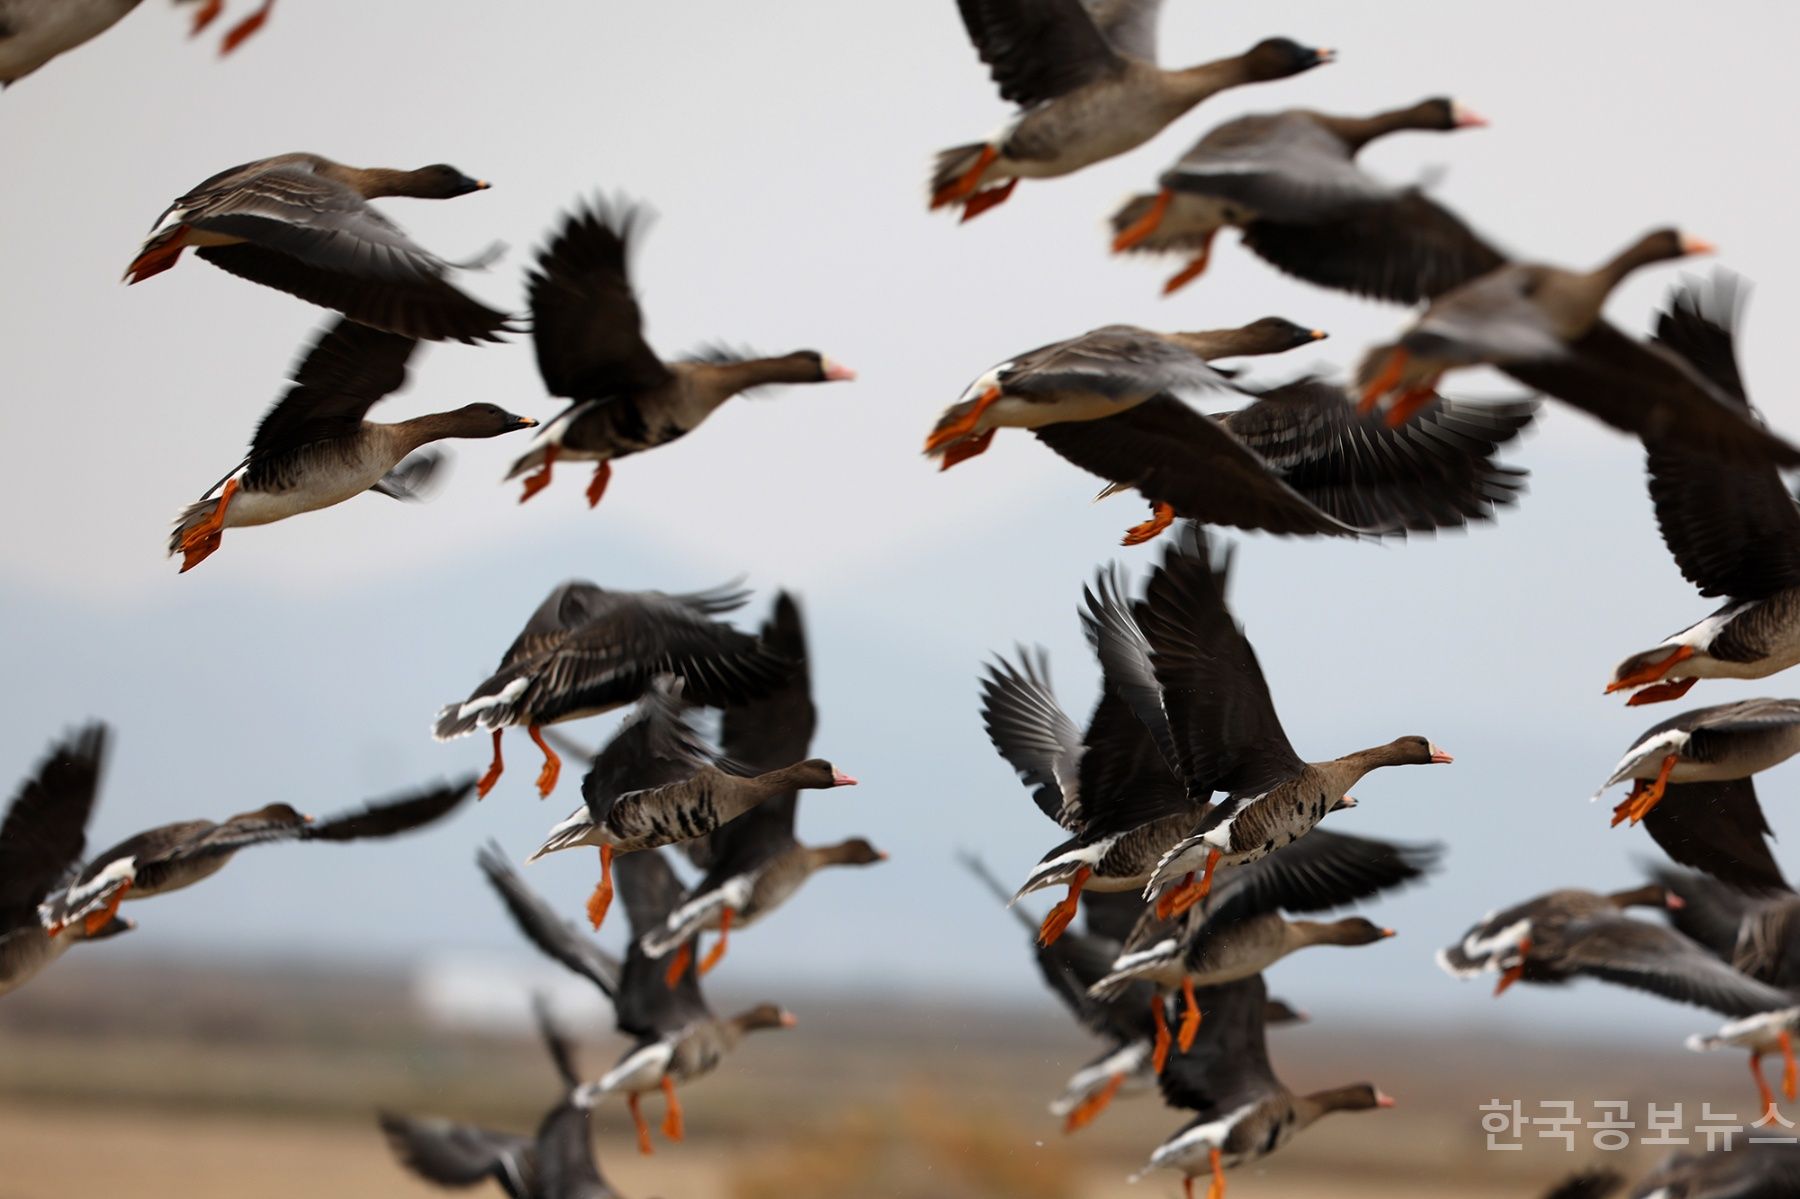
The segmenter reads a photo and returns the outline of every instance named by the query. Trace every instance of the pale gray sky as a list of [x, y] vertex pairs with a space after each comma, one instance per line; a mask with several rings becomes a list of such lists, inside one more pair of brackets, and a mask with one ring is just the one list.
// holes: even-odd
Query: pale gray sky
[[[807, 838], [866, 834], [894, 855], [888, 866], [824, 877], [778, 921], [744, 936], [722, 974], [743, 987], [785, 980], [1022, 995], [1038, 987], [1018, 931], [951, 863], [966, 845], [1017, 877], [1058, 837], [988, 746], [976, 715], [975, 675], [985, 654], [1022, 641], [1048, 644], [1064, 705], [1084, 720], [1094, 685], [1074, 614], [1082, 582], [1115, 553], [1142, 572], [1159, 552], [1114, 548], [1137, 503], [1089, 504], [1096, 483], [1019, 435], [942, 477], [917, 452], [936, 411], [1008, 353], [1110, 321], [1193, 329], [1278, 314], [1332, 331], [1319, 351], [1259, 366], [1263, 378], [1349, 362], [1406, 314], [1291, 282], [1223, 238], [1210, 276], [1171, 301], [1158, 297], [1165, 266], [1108, 259], [1102, 220], [1208, 127], [1238, 114], [1297, 105], [1361, 113], [1452, 92], [1493, 118], [1486, 131], [1398, 137], [1369, 151], [1370, 167], [1402, 180], [1442, 165], [1442, 196], [1503, 244], [1552, 260], [1591, 264], [1652, 225], [1674, 221], [1721, 244], [1722, 262], [1756, 279], [1744, 350], [1752, 393], [1779, 426], [1800, 430], [1783, 371], [1800, 304], [1788, 195], [1794, 170], [1772, 135], [1785, 128], [1800, 14], [1774, 2], [1601, 6], [1524, 0], [1505, 9], [1404, 0], [1231, 5], [1169, 0], [1162, 41], [1171, 63], [1217, 58], [1277, 33], [1340, 49], [1337, 65], [1211, 101], [1140, 152], [1066, 180], [1023, 184], [1009, 204], [965, 227], [924, 211], [924, 178], [934, 149], [984, 135], [1006, 117], [949, 3], [603, 4], [313, 1], [280, 5], [265, 32], [224, 63], [160, 2], [0, 97], [8, 431], [0, 452], [0, 497], [13, 518], [0, 577], [6, 693], [0, 764], [19, 775], [58, 731], [91, 714], [117, 723], [116, 757], [91, 835], [97, 848], [149, 824], [286, 800], [323, 813], [484, 761], [484, 743], [433, 744], [430, 716], [485, 675], [543, 592], [569, 576], [621, 587], [695, 588], [739, 574], [802, 594], [812, 626], [823, 752], [865, 782], [802, 805]], [[1500, 1004], [1437, 973], [1430, 952], [1486, 909], [1559, 884], [1626, 885], [1650, 843], [1585, 800], [1635, 734], [1667, 711], [1628, 711], [1599, 693], [1614, 661], [1707, 612], [1662, 552], [1643, 491], [1640, 449], [1581, 417], [1555, 409], [1511, 459], [1533, 469], [1532, 493], [1494, 528], [1386, 548], [1245, 538], [1234, 594], [1297, 748], [1317, 758], [1418, 731], [1456, 753], [1455, 767], [1387, 772], [1363, 785], [1346, 830], [1449, 843], [1448, 872], [1378, 911], [1402, 936], [1375, 949], [1307, 954], [1276, 971], [1274, 988], [1302, 1005], [1533, 1028], [1627, 1020], [1664, 1036], [1708, 1027], [1709, 1017], [1619, 991], [1513, 992]], [[496, 187], [453, 203], [387, 201], [383, 207], [433, 250], [458, 258], [502, 238], [513, 253], [467, 286], [494, 303], [519, 303], [519, 272], [545, 229], [578, 195], [623, 191], [660, 212], [636, 264], [653, 343], [670, 353], [714, 337], [777, 351], [811, 346], [859, 368], [861, 382], [733, 402], [691, 440], [620, 465], [603, 506], [589, 513], [572, 477], [522, 509], [498, 479], [522, 438], [461, 448], [445, 494], [425, 508], [365, 497], [320, 515], [228, 535], [223, 550], [186, 577], [162, 553], [169, 518], [231, 465], [323, 313], [194, 261], [137, 288], [116, 280], [166, 201], [218, 168], [298, 148], [365, 165], [452, 162]], [[483, 950], [528, 958], [472, 865], [476, 843], [492, 835], [521, 858], [578, 799], [577, 776], [539, 804], [531, 747], [520, 736], [498, 792], [442, 829], [398, 845], [257, 849], [203, 887], [133, 908], [142, 928], [117, 953], [337, 951], [389, 961]], [[385, 420], [481, 399], [548, 416], [527, 345], [430, 348]], [[592, 860], [568, 853], [527, 872], [572, 913], [593, 879]], [[1658, 268], [1624, 287], [1609, 311], [1635, 331], [1678, 274]], [[1792, 765], [1761, 782], [1776, 826], [1791, 830]], [[1790, 690], [1781, 679], [1696, 689], [1695, 704]], [[598, 742], [612, 719], [570, 728]]]

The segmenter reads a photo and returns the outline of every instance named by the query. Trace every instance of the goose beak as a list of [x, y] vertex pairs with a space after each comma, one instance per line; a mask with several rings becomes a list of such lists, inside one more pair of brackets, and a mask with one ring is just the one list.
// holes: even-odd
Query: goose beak
[[1487, 127], [1490, 123], [1486, 117], [1459, 101], [1453, 101], [1451, 105], [1454, 128], [1474, 128]]
[[858, 780], [844, 772], [834, 768], [831, 783], [832, 787], [845, 786], [854, 786], [858, 784]]
[[1355, 808], [1359, 803], [1354, 796], [1344, 795], [1335, 806], [1335, 810], [1343, 810]]
[[1327, 64], [1336, 61], [1337, 55], [1336, 49], [1328, 48], [1317, 48], [1314, 53], [1316, 63], [1321, 64]]
[[1390, 1108], [1396, 1106], [1396, 1100], [1383, 1092], [1377, 1090], [1376, 1095], [1376, 1103], [1378, 1108]]
[[536, 419], [523, 416], [518, 416], [514, 418], [515, 428], [520, 429], [535, 427], [540, 423]]
[[489, 190], [492, 186], [491, 182], [486, 180], [477, 180], [475, 183], [475, 190]]
[[1430, 757], [1429, 762], [1433, 764], [1451, 764], [1454, 760], [1452, 755], [1433, 744], [1429, 744]]
[[822, 360], [825, 381], [854, 381], [857, 377], [856, 372], [852, 369], [827, 357]]
[[884, 862], [890, 860], [890, 855], [884, 851], [877, 851], [877, 860]]
[[1397, 934], [1396, 930], [1391, 928], [1384, 928], [1381, 930], [1383, 938], [1394, 938]]
[[1682, 253], [1686, 255], [1702, 255], [1716, 253], [1717, 245], [1698, 237], [1682, 233], [1679, 240], [1679, 246]]
[[791, 1028], [797, 1026], [797, 1018], [792, 1012], [784, 1011], [780, 1014], [779, 1026], [785, 1028]]
[[316, 822], [316, 816], [309, 814], [303, 814], [302, 818], [305, 823], [310, 825]]
[[1327, 331], [1320, 329], [1314, 329], [1309, 331], [1309, 336], [1312, 341], [1326, 340], [1329, 335]]
[[1665, 897], [1665, 906], [1668, 911], [1679, 911], [1688, 906], [1686, 900], [1681, 896], [1673, 892], [1668, 892]]

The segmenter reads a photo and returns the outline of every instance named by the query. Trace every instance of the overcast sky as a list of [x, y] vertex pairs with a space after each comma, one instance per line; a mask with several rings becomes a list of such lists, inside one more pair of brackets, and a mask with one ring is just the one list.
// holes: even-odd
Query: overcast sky
[[[429, 6], [315, 0], [280, 5], [267, 30], [224, 63], [160, 2], [0, 96], [7, 436], [0, 444], [0, 495], [11, 518], [0, 576], [5, 688], [0, 764], [18, 776], [63, 728], [98, 715], [120, 733], [89, 843], [97, 849], [158, 821], [227, 814], [281, 799], [323, 814], [485, 762], [486, 741], [432, 742], [430, 717], [484, 677], [544, 592], [571, 576], [621, 588], [695, 588], [747, 573], [760, 610], [777, 585], [801, 594], [812, 629], [822, 753], [865, 782], [802, 804], [806, 839], [865, 834], [894, 856], [887, 866], [824, 876], [777, 921], [744, 935], [721, 975], [804, 1009], [806, 988], [829, 984], [1033, 996], [1038, 984], [1017, 928], [952, 865], [956, 847], [977, 848], [1011, 879], [1060, 838], [985, 741], [974, 686], [983, 656], [1021, 641], [1048, 645], [1064, 706], [1085, 721], [1095, 685], [1074, 614], [1084, 580], [1115, 555], [1142, 573], [1161, 551], [1115, 547], [1138, 502], [1089, 503], [1096, 483], [1019, 434], [941, 477], [918, 454], [937, 411], [1008, 354], [1109, 322], [1206, 329], [1276, 314], [1332, 332], [1321, 346], [1257, 365], [1259, 379], [1347, 365], [1406, 314], [1286, 280], [1223, 237], [1208, 277], [1171, 301], [1158, 296], [1168, 265], [1109, 259], [1103, 218], [1216, 122], [1294, 105], [1361, 114], [1450, 92], [1490, 116], [1491, 129], [1385, 140], [1363, 161], [1396, 180], [1442, 170], [1441, 196], [1502, 244], [1550, 261], [1592, 265], [1653, 225], [1675, 222], [1720, 244], [1722, 262], [1756, 280], [1743, 349], [1751, 392], [1777, 425], [1800, 432], [1783, 380], [1799, 303], [1785, 151], [1799, 13], [1776, 2], [1610, 7], [1524, 0], [1504, 10], [1418, 1], [1234, 5], [1168, 0], [1163, 57], [1176, 64], [1221, 57], [1276, 33], [1340, 50], [1337, 65], [1209, 101], [1143, 150], [1066, 180], [1024, 183], [1005, 206], [964, 227], [924, 209], [931, 152], [985, 135], [1006, 117], [948, 2], [875, 5], [440, 0]], [[1540, 1030], [1605, 1021], [1666, 1037], [1710, 1027], [1711, 1017], [1598, 986], [1488, 996], [1437, 973], [1431, 952], [1488, 909], [1558, 885], [1627, 886], [1651, 842], [1585, 801], [1632, 738], [1670, 709], [1629, 710], [1599, 694], [1614, 662], [1708, 612], [1660, 549], [1635, 443], [1555, 408], [1511, 458], [1532, 470], [1531, 494], [1494, 527], [1385, 547], [1245, 538], [1233, 592], [1295, 746], [1313, 759], [1420, 732], [1457, 754], [1454, 767], [1387, 771], [1363, 784], [1344, 830], [1448, 844], [1448, 869], [1427, 888], [1369, 910], [1402, 934], [1377, 948], [1315, 951], [1277, 969], [1275, 988], [1302, 1006]], [[183, 577], [162, 554], [169, 520], [233, 463], [324, 313], [195, 261], [132, 289], [117, 278], [168, 200], [219, 168], [292, 149], [399, 168], [446, 160], [496, 186], [452, 203], [385, 201], [382, 207], [432, 250], [460, 259], [498, 238], [512, 253], [468, 288], [498, 305], [521, 303], [520, 271], [550, 222], [582, 195], [641, 197], [659, 212], [634, 265], [653, 344], [670, 354], [715, 337], [773, 352], [814, 347], [859, 369], [860, 381], [732, 402], [690, 440], [619, 465], [602, 507], [588, 511], [575, 470], [523, 509], [499, 479], [524, 437], [460, 446], [445, 493], [420, 508], [372, 497], [270, 528], [233, 531], [203, 567]], [[393, 962], [472, 953], [529, 961], [471, 860], [490, 835], [521, 859], [578, 800], [579, 770], [544, 804], [532, 792], [536, 754], [517, 734], [506, 779], [480, 807], [403, 844], [255, 849], [206, 885], [131, 909], [142, 927], [116, 953], [329, 952]], [[382, 420], [487, 400], [542, 418], [550, 415], [527, 345], [429, 347]], [[594, 879], [592, 857], [564, 853], [526, 875], [572, 914]], [[1608, 312], [1638, 331], [1680, 272], [1659, 267], [1622, 287]], [[1791, 764], [1758, 783], [1777, 828], [1791, 831]], [[1700, 686], [1694, 704], [1789, 690], [1780, 680]], [[615, 717], [566, 728], [598, 743]]]

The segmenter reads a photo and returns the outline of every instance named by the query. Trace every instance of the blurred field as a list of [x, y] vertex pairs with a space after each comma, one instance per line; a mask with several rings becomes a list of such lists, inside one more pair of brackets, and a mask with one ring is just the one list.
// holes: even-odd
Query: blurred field
[[[131, 1193], [134, 1199], [319, 1199], [432, 1195], [393, 1164], [371, 1118], [377, 1107], [445, 1115], [527, 1130], [555, 1097], [551, 1072], [535, 1042], [435, 1026], [417, 1011], [406, 979], [305, 969], [236, 972], [73, 959], [0, 1004], [0, 1199]], [[1019, 1013], [859, 998], [815, 999], [800, 1008], [800, 1028], [751, 1039], [726, 1069], [685, 1092], [689, 1139], [642, 1159], [632, 1149], [622, 1108], [606, 1107], [599, 1118], [601, 1167], [626, 1196], [672, 1199], [1006, 1199], [1160, 1199], [1180, 1192], [1172, 1175], [1129, 1186], [1125, 1176], [1183, 1119], [1148, 1096], [1124, 1101], [1078, 1137], [1064, 1137], [1042, 1104], [1092, 1049], [1085, 1036], [1041, 1007]], [[1534, 1196], [1557, 1175], [1605, 1157], [1635, 1170], [1653, 1160], [1651, 1151], [1567, 1153], [1554, 1141], [1504, 1155], [1484, 1150], [1476, 1105], [1489, 1098], [1667, 1098], [1695, 1079], [1694, 1059], [1670, 1053], [1488, 1043], [1439, 1035], [1420, 1043], [1397, 1033], [1311, 1026], [1273, 1034], [1278, 1070], [1298, 1090], [1369, 1078], [1401, 1099], [1395, 1110], [1337, 1117], [1318, 1125], [1260, 1171], [1233, 1174], [1232, 1195], [1317, 1199]], [[584, 1066], [595, 1073], [619, 1051], [618, 1038], [582, 1028]], [[1727, 1106], [1746, 1100], [1741, 1088], [1709, 1096]]]

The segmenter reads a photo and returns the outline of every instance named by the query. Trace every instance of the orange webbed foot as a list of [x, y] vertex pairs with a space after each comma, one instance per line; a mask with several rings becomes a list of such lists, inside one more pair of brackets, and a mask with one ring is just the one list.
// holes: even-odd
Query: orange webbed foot
[[503, 772], [504, 766], [501, 747], [504, 729], [497, 728], [492, 732], [493, 750], [493, 757], [490, 765], [477, 784], [477, 793], [478, 799], [484, 798], [494, 787]]
[[1401, 394], [1386, 413], [1385, 422], [1389, 428], [1397, 428], [1406, 424], [1415, 414], [1437, 398], [1434, 381], [1407, 390]]
[[1040, 926], [1039, 944], [1046, 947], [1054, 943], [1072, 922], [1079, 910], [1079, 896], [1086, 882], [1091, 875], [1091, 867], [1080, 867], [1070, 881], [1067, 896], [1051, 909]]
[[1654, 703], [1670, 701], [1682, 697], [1699, 681], [1697, 677], [1690, 677], [1682, 680], [1653, 684], [1635, 692], [1627, 699], [1627, 706], [1640, 706]]
[[700, 966], [701, 975], [709, 973], [720, 963], [726, 954], [729, 941], [729, 934], [735, 913], [729, 906], [722, 910], [719, 933], [719, 939], [705, 957]]
[[1184, 1002], [1184, 1009], [1177, 1036], [1177, 1043], [1184, 1054], [1191, 1049], [1203, 1019], [1203, 1013], [1198, 1005], [1193, 979], [1191, 977], [1183, 979], [1182, 990]]
[[1138, 245], [1157, 230], [1173, 198], [1170, 189], [1165, 188], [1159, 191], [1144, 215], [1116, 235], [1111, 248], [1114, 253], [1123, 252]]
[[999, 156], [998, 149], [990, 144], [982, 147], [974, 164], [965, 173], [936, 191], [933, 196], [929, 207], [933, 210], [964, 200], [975, 193], [986, 170]]
[[231, 29], [221, 43], [221, 56], [228, 55], [234, 51], [245, 41], [261, 29], [267, 23], [275, 0], [264, 0], [260, 8]]
[[523, 504], [547, 487], [551, 481], [554, 463], [558, 455], [558, 447], [553, 444], [545, 448], [543, 461], [538, 470], [527, 476], [524, 480], [519, 502]]
[[1172, 524], [1175, 518], [1175, 512], [1171, 505], [1158, 502], [1152, 505], [1152, 515], [1149, 520], [1133, 526], [1127, 530], [1121, 541], [1122, 546], [1134, 546], [1146, 543], [1159, 535]]
[[979, 455], [988, 449], [996, 430], [990, 429], [977, 436], [960, 440], [952, 444], [945, 450], [940, 467], [940, 472], [947, 470], [959, 463]]
[[968, 197], [958, 223], [965, 223], [1008, 200], [1018, 184], [1018, 178], [1008, 179], [1005, 184], [980, 191]]
[[670, 964], [665, 973], [665, 981], [668, 987], [672, 989], [677, 986], [692, 962], [693, 954], [692, 942], [681, 946], [676, 952]]
[[1155, 993], [1151, 999], [1155, 1031], [1152, 1060], [1153, 1072], [1160, 1076], [1165, 1069], [1173, 1042], [1165, 1014], [1163, 998], [1160, 993]]
[[185, 246], [184, 238], [188, 228], [184, 225], [171, 229], [166, 236], [158, 239], [156, 244], [142, 251], [127, 268], [123, 279], [129, 284], [136, 284], [173, 268], [177, 263]]
[[629, 1093], [627, 1101], [630, 1114], [634, 1124], [638, 1149], [641, 1155], [653, 1155], [654, 1150], [651, 1142], [649, 1126], [642, 1114], [640, 1097], [635, 1093]]
[[1003, 394], [999, 387], [990, 387], [978, 397], [959, 418], [942, 423], [932, 431], [925, 443], [925, 452], [929, 454], [973, 435], [983, 412]]
[[547, 798], [553, 791], [559, 779], [561, 764], [560, 758], [543, 738], [538, 725], [528, 725], [528, 734], [544, 754], [545, 760], [535, 783], [541, 798]]
[[179, 573], [185, 573], [218, 549], [221, 544], [225, 518], [230, 504], [239, 489], [239, 481], [234, 477], [225, 482], [213, 510], [207, 517], [183, 534], [179, 547], [185, 558]]
[[1405, 349], [1396, 347], [1381, 370], [1366, 387], [1358, 403], [1358, 412], [1365, 414], [1372, 412], [1383, 397], [1399, 385], [1411, 355]]
[[597, 506], [604, 494], [610, 479], [611, 471], [610, 462], [602, 462], [596, 468], [593, 476], [585, 492], [590, 509]]
[[599, 853], [602, 870], [601, 877], [588, 901], [586, 909], [593, 930], [598, 931], [604, 922], [614, 895], [614, 888], [611, 875], [613, 851], [611, 846], [601, 846]]
[[661, 1082], [661, 1087], [667, 1107], [665, 1118], [662, 1128], [665, 1136], [669, 1141], [678, 1142], [684, 1140], [684, 1123], [683, 1114], [672, 1079], [665, 1075]]
[[1612, 681], [1604, 690], [1607, 695], [1617, 691], [1654, 683], [1664, 678], [1670, 669], [1694, 656], [1694, 647], [1683, 645], [1677, 647], [1666, 656]]
[[132, 888], [132, 880], [126, 880], [112, 895], [104, 908], [89, 914], [85, 917], [83, 929], [86, 936], [93, 936], [106, 927], [116, 916], [126, 894]]
[[1527, 958], [1531, 949], [1531, 940], [1523, 939], [1518, 943], [1519, 962], [1505, 971], [1496, 985], [1494, 994], [1496, 998], [1522, 979]]
[[1066, 1116], [1064, 1134], [1071, 1134], [1088, 1125], [1106, 1109], [1123, 1085], [1127, 1075], [1115, 1072], [1099, 1090], [1085, 1099]]
[[197, 10], [194, 16], [190, 31], [190, 37], [198, 35], [210, 26], [222, 12], [224, 7], [224, 0], [207, 0]]

